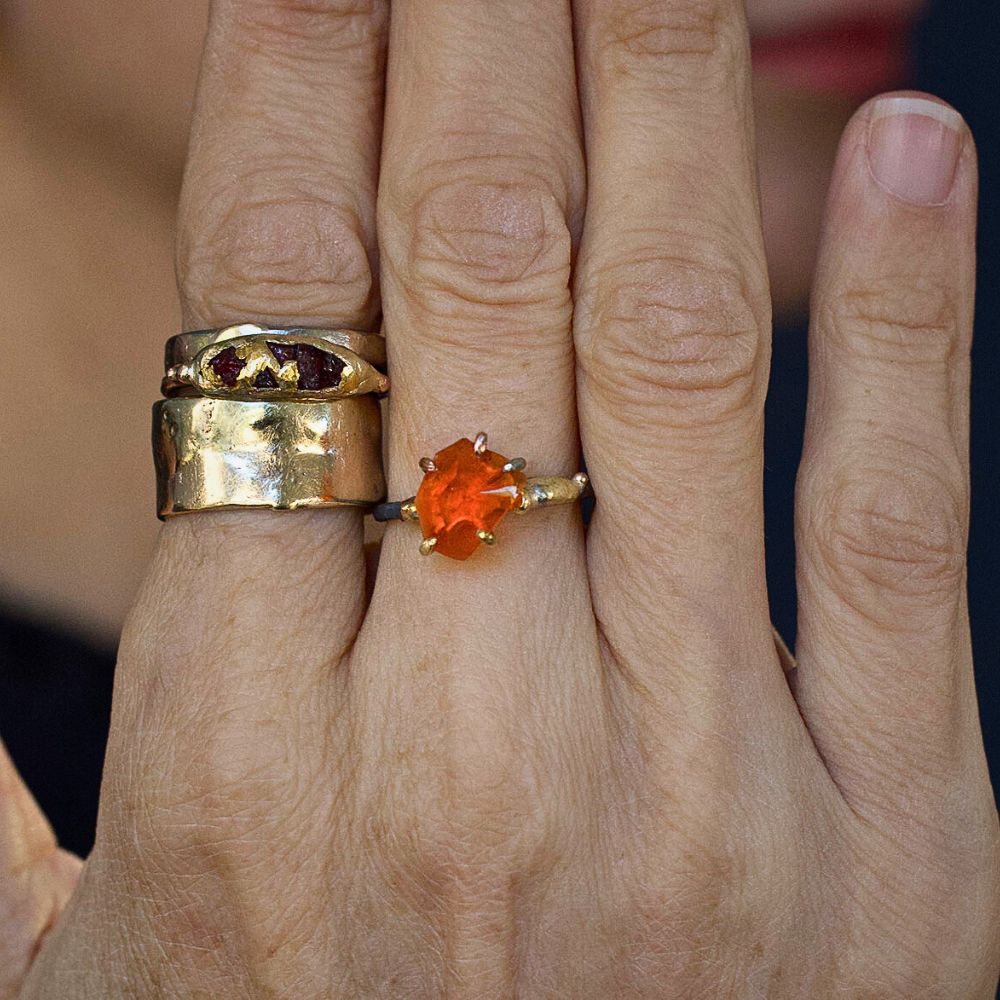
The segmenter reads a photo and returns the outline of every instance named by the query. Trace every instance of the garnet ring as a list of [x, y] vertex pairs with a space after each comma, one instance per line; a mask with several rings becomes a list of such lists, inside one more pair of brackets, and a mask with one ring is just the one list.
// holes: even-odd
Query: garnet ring
[[[335, 342], [328, 331], [287, 330], [268, 330], [249, 323], [218, 331], [227, 335], [207, 342], [189, 359], [171, 363], [173, 355], [169, 344], [167, 354], [168, 365], [161, 390], [166, 397], [193, 396], [263, 400], [321, 401], [368, 394], [384, 395], [389, 389], [388, 377], [363, 356], [352, 349], [353, 341]], [[195, 343], [194, 335], [180, 335]]]
[[168, 340], [164, 360], [163, 397], [153, 407], [153, 443], [157, 482], [157, 512], [161, 518], [195, 512], [229, 509], [293, 510], [311, 508], [353, 507], [367, 510], [385, 498], [380, 397], [389, 390], [383, 337], [361, 331], [320, 328], [275, 328], [247, 322], [216, 329], [181, 333]]
[[581, 472], [569, 478], [553, 476], [526, 477], [524, 458], [508, 458], [487, 449], [487, 435], [481, 431], [473, 441], [464, 437], [431, 457], [421, 459], [420, 464], [424, 477], [416, 495], [404, 501], [378, 504], [372, 512], [376, 521], [419, 521], [423, 537], [419, 551], [425, 555], [436, 553], [455, 559], [465, 560], [482, 545], [495, 544], [495, 529], [508, 513], [523, 513], [546, 506], [572, 503], [591, 493], [587, 475]]

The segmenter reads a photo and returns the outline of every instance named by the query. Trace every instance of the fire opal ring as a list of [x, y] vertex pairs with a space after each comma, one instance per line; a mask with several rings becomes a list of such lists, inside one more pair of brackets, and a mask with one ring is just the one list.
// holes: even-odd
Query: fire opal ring
[[481, 431], [473, 441], [463, 437], [431, 458], [422, 458], [420, 464], [424, 477], [416, 495], [404, 501], [378, 504], [372, 512], [376, 521], [418, 521], [423, 535], [419, 551], [425, 555], [436, 553], [458, 560], [465, 560], [481, 546], [495, 544], [495, 529], [508, 513], [524, 513], [542, 507], [572, 503], [591, 493], [588, 477], [582, 472], [569, 478], [549, 476], [527, 478], [524, 458], [507, 458], [487, 449], [487, 434]]

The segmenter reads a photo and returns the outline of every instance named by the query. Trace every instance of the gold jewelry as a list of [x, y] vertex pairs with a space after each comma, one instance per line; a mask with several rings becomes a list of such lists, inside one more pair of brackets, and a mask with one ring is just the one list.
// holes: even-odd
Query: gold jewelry
[[157, 479], [158, 514], [161, 518], [193, 511], [237, 508], [370, 507], [385, 497], [381, 450], [381, 412], [377, 396], [389, 390], [388, 378], [374, 366], [384, 363], [384, 341], [380, 336], [352, 331], [266, 328], [255, 324], [239, 324], [228, 328], [177, 335], [167, 342], [163, 391], [168, 398], [156, 402], [153, 412], [153, 445]]
[[372, 506], [384, 497], [385, 486], [381, 462], [381, 424], [379, 403], [372, 394], [348, 399], [319, 402], [258, 401], [181, 397], [157, 401], [153, 413], [153, 441], [158, 490], [158, 512], [161, 517], [202, 510], [256, 507], [288, 510], [306, 507]]
[[354, 352], [320, 337], [300, 333], [278, 336], [272, 331], [231, 338], [205, 346], [190, 363], [178, 363], [168, 368], [161, 387], [164, 396], [189, 395], [215, 396], [224, 398], [317, 400], [342, 398], [369, 393], [384, 394], [389, 390], [389, 378]]
[[481, 431], [473, 441], [463, 438], [429, 458], [419, 460], [425, 476], [416, 495], [404, 501], [379, 504], [372, 513], [377, 521], [419, 521], [423, 536], [419, 551], [426, 556], [434, 552], [464, 561], [482, 544], [490, 546], [496, 542], [494, 530], [507, 513], [524, 513], [542, 507], [572, 503], [591, 493], [588, 477], [582, 472], [570, 477], [547, 476], [528, 478], [523, 471], [526, 465], [524, 458], [509, 459], [487, 449], [487, 434]]
[[797, 666], [795, 657], [781, 635], [776, 628], [772, 625], [772, 633], [778, 658], [784, 671], [790, 673], [796, 670]]
[[242, 323], [221, 328], [181, 333], [168, 339], [165, 350], [165, 369], [169, 371], [173, 367], [190, 363], [205, 349], [221, 342], [264, 333], [275, 339], [300, 337], [319, 338], [331, 344], [346, 348], [370, 364], [380, 368], [385, 366], [386, 360], [385, 338], [379, 334], [344, 329], [296, 328], [271, 328], [251, 323]]

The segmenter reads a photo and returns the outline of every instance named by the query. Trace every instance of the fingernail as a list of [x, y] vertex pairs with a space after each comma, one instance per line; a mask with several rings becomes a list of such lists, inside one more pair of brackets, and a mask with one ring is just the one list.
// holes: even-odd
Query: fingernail
[[890, 193], [907, 202], [923, 206], [938, 205], [947, 201], [953, 187], [962, 145], [962, 117], [949, 106], [921, 98], [903, 97], [887, 97], [879, 100], [873, 107], [867, 145], [868, 160], [872, 174], [878, 183]]

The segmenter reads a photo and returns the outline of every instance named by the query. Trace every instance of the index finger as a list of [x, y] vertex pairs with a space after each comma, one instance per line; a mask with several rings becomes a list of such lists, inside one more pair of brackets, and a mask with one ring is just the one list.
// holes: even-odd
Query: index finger
[[[252, 321], [277, 326], [373, 328], [379, 317], [374, 209], [382, 109], [386, 3], [339, 0], [306, 4], [284, 0], [214, 0], [178, 223], [178, 270], [185, 325], [189, 329]], [[339, 648], [358, 624], [364, 603], [361, 514], [356, 508], [288, 513], [259, 510], [193, 514], [168, 520], [161, 536], [159, 565], [171, 568], [170, 601], [183, 609], [189, 634], [210, 623], [215, 644], [228, 632], [250, 661], [268, 670], [279, 635], [294, 629], [297, 648]]]
[[[275, 911], [267, 880], [241, 879], [249, 871], [274, 870], [277, 858], [304, 866], [323, 864], [330, 717], [337, 703], [329, 687], [344, 678], [334, 669], [360, 622], [365, 600], [360, 509], [305, 511], [243, 510], [189, 513], [166, 522], [151, 569], [123, 634], [96, 852], [136, 878], [147, 876], [151, 862], [169, 885], [169, 909], [152, 897], [138, 903], [151, 923], [169, 925], [168, 937], [194, 966], [203, 943], [173, 898], [195, 879], [215, 885], [221, 840], [241, 851], [235, 877], [245, 897], [274, 919], [258, 931], [274, 941], [315, 902], [295, 894]], [[380, 134], [386, 3], [349, 0], [218, 0], [213, 4], [180, 215], [179, 270], [185, 322], [191, 328], [255, 321], [275, 326], [362, 327], [376, 323], [374, 204]], [[309, 816], [315, 840], [288, 819], [297, 809]], [[320, 790], [296, 798], [293, 788]], [[219, 962], [233, 961], [219, 948]]]

